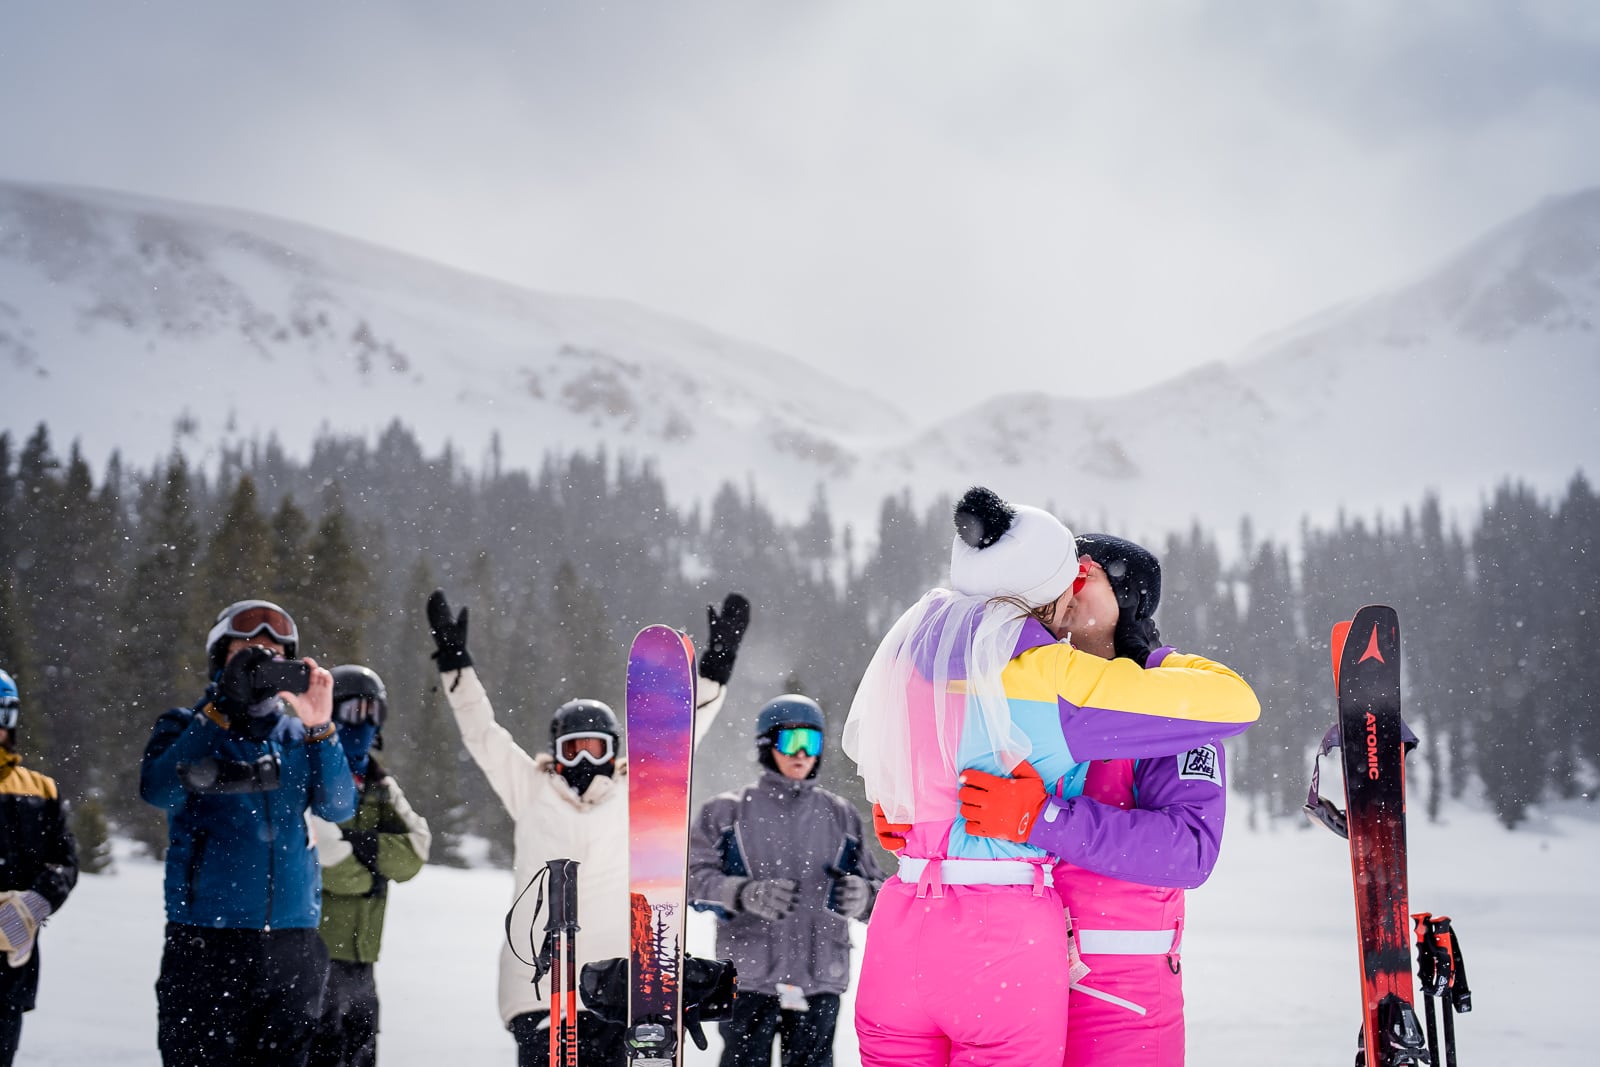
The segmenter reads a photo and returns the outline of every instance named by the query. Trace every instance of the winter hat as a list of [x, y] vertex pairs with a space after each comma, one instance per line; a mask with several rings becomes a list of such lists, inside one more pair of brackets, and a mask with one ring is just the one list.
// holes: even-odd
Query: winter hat
[[1156, 557], [1141, 545], [1108, 534], [1094, 533], [1077, 538], [1077, 551], [1092, 558], [1105, 572], [1121, 612], [1131, 612], [1131, 617], [1136, 620], [1151, 618], [1157, 610], [1161, 594], [1161, 567]]
[[1078, 549], [1072, 532], [1051, 514], [1035, 507], [1009, 504], [985, 487], [973, 487], [964, 494], [954, 512], [957, 535], [952, 542], [950, 575], [953, 589], [962, 595], [987, 597], [1012, 596], [1035, 608], [1054, 602], [1068, 589], [1078, 574]]

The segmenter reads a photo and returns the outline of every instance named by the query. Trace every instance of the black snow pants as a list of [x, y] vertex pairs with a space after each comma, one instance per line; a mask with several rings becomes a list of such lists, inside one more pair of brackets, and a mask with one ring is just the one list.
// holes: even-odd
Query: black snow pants
[[379, 1007], [373, 963], [360, 963], [334, 959], [330, 963], [322, 1004], [322, 1013], [308, 1061], [308, 1067], [375, 1067]]
[[735, 1000], [732, 1018], [722, 1021], [718, 1026], [725, 1045], [719, 1067], [767, 1067], [771, 1064], [773, 1040], [780, 1040], [782, 1067], [833, 1067], [832, 1045], [840, 1006], [838, 994], [817, 994], [808, 996], [809, 1011], [781, 1010], [779, 996], [740, 991]]
[[158, 1006], [158, 1041], [164, 1067], [304, 1067], [319, 1015], [329, 956], [317, 929], [252, 930], [207, 928], [168, 922], [157, 992]]
[[[608, 1023], [585, 1009], [578, 1013], [579, 1063], [586, 1067], [621, 1067], [625, 1063], [624, 1026]], [[518, 1048], [517, 1067], [549, 1067], [549, 1012], [535, 1011], [521, 1014], [513, 1018], [509, 1026]]]

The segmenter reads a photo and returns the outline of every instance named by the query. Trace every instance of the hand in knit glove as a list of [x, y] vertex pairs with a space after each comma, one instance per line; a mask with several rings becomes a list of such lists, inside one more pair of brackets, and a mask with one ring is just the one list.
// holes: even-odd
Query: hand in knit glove
[[828, 906], [831, 910], [848, 918], [860, 919], [867, 911], [872, 901], [873, 893], [870, 883], [861, 876], [849, 873], [837, 867], [830, 866], [825, 870], [834, 881], [829, 897]]
[[751, 879], [740, 888], [737, 902], [740, 909], [763, 920], [775, 922], [783, 920], [794, 911], [798, 904], [798, 883], [789, 879], [757, 880]]
[[32, 890], [21, 891], [8, 891], [0, 894], [0, 948], [5, 952], [7, 964], [13, 968], [25, 965], [33, 952], [38, 927], [54, 910], [44, 897]]

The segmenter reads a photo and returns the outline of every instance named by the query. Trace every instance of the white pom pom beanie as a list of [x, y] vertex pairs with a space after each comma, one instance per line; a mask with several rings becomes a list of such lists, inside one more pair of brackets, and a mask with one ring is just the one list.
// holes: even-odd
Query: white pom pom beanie
[[955, 520], [958, 532], [952, 543], [950, 573], [952, 588], [963, 595], [989, 597], [1012, 596], [1035, 608], [1054, 602], [1069, 588], [1078, 575], [1078, 553], [1074, 535], [1062, 522], [1044, 510], [1024, 505], [1009, 505], [989, 490], [980, 487], [969, 490], [956, 507]]

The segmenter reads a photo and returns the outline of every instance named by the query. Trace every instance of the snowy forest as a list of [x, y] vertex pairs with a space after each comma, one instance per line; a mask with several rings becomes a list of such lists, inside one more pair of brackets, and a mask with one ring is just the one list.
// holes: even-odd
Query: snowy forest
[[[0, 433], [0, 660], [22, 692], [21, 746], [31, 763], [62, 782], [90, 866], [112, 832], [160, 852], [165, 820], [137, 798], [138, 758], [155, 717], [168, 706], [195, 704], [205, 687], [203, 637], [217, 610], [231, 601], [261, 595], [287, 607], [301, 626], [301, 652], [324, 664], [367, 663], [387, 681], [390, 709], [382, 755], [436, 831], [435, 861], [466, 863], [468, 839], [487, 839], [491, 862], [509, 863], [511, 824], [464, 750], [436, 686], [422, 604], [435, 586], [471, 609], [471, 648], [503, 722], [531, 752], [548, 747], [548, 714], [571, 696], [597, 697], [622, 710], [626, 644], [642, 625], [666, 621], [705, 641], [705, 607], [735, 589], [751, 597], [754, 617], [721, 718], [696, 759], [700, 799], [754, 776], [751, 721], [762, 702], [786, 690], [819, 700], [831, 722], [823, 783], [860, 801], [859, 784], [836, 742], [856, 682], [885, 627], [928, 586], [942, 582], [948, 557], [950, 500], [886, 496], [874, 530], [855, 529], [832, 518], [824, 488], [798, 525], [774, 516], [755, 485], [725, 485], [710, 502], [673, 502], [651, 462], [603, 453], [549, 456], [537, 472], [503, 468], [494, 449], [476, 466], [449, 448], [430, 456], [399, 422], [373, 442], [324, 432], [301, 463], [272, 441], [225, 452], [199, 469], [178, 452], [146, 471], [112, 458], [97, 472], [74, 445], [61, 454], [44, 424], [24, 441]], [[1414, 812], [1436, 817], [1443, 799], [1479, 789], [1508, 828], [1544, 797], [1593, 796], [1600, 756], [1600, 502], [1581, 472], [1555, 500], [1513, 480], [1486, 486], [1475, 512], [1450, 518], [1430, 496], [1398, 515], [1345, 517], [1330, 528], [1304, 525], [1293, 543], [1191, 525], [1150, 544], [1163, 557], [1165, 589], [1157, 619], [1166, 642], [1218, 657], [1251, 680], [1264, 706], [1261, 721], [1230, 750], [1233, 788], [1250, 805], [1242, 824], [1300, 814], [1313, 746], [1334, 717], [1327, 637], [1331, 623], [1371, 601], [1394, 604], [1401, 618], [1407, 720], [1424, 741], [1413, 762]]]

